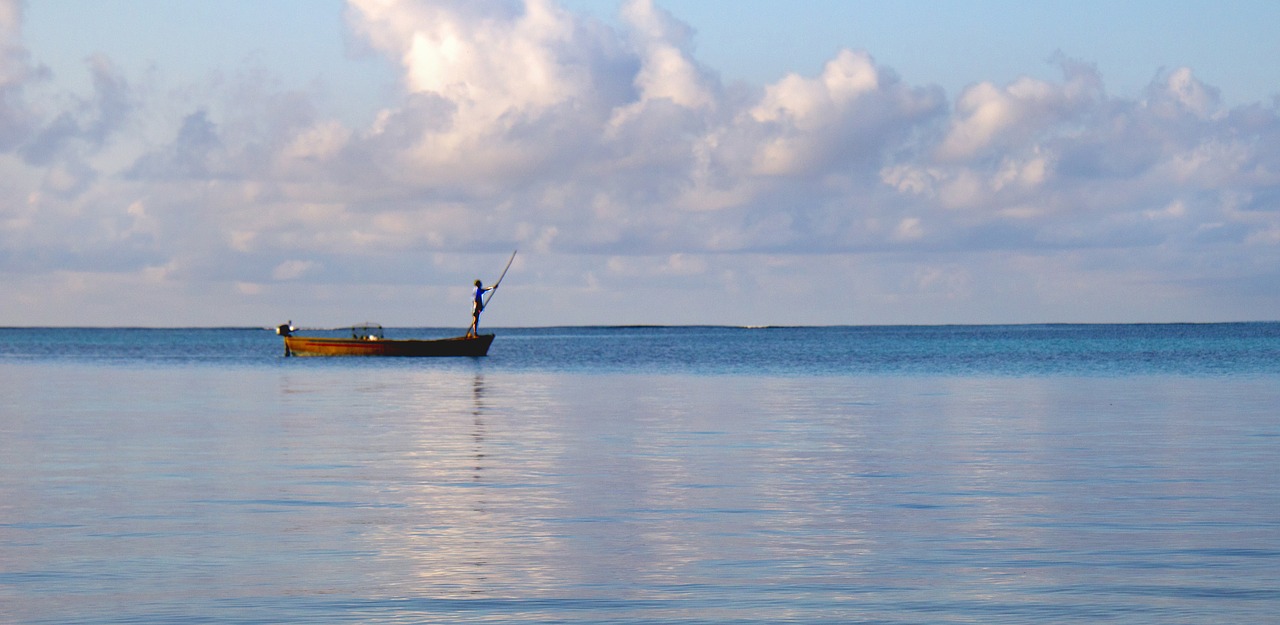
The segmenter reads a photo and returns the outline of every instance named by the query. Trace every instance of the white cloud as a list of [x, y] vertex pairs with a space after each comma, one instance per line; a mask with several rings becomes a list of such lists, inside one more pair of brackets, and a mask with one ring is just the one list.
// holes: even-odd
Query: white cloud
[[1017, 186], [1026, 189], [1034, 189], [1044, 183], [1049, 172], [1049, 161], [1043, 154], [1035, 153], [1025, 158], [1019, 159], [1007, 157], [1003, 160], [991, 183], [993, 190], [999, 191], [1008, 186]]
[[957, 99], [954, 115], [946, 136], [938, 147], [938, 156], [945, 160], [970, 158], [988, 149], [1006, 149], [1037, 139], [1036, 134], [1052, 124], [1073, 121], [1080, 115], [1096, 110], [1102, 96], [1101, 81], [1095, 70], [1076, 64], [1061, 62], [1065, 75], [1064, 83], [1056, 84], [1024, 77], [1003, 88], [988, 82], [979, 83], [964, 90]]
[[800, 129], [810, 131], [826, 127], [837, 121], [850, 103], [861, 95], [872, 92], [879, 87], [879, 72], [868, 54], [842, 49], [835, 58], [827, 63], [821, 75], [813, 79], [807, 79], [795, 74], [789, 74], [776, 84], [767, 87], [764, 98], [751, 112], [752, 117], [759, 122], [786, 121]]
[[560, 56], [559, 52], [572, 52], [573, 20], [565, 11], [545, 0], [533, 0], [518, 8], [511, 3], [436, 2], [432, 3], [391, 2], [379, 0], [356, 0], [351, 3], [362, 16], [358, 22], [372, 43], [398, 58], [404, 67], [406, 87], [413, 92], [434, 93], [457, 105], [467, 127], [498, 123], [506, 114], [536, 112], [571, 99], [587, 85], [580, 69]]
[[[814, 75], [790, 74], [769, 85], [726, 85], [696, 58], [693, 30], [650, 0], [628, 0], [616, 27], [568, 12], [551, 0], [519, 2], [351, 0], [348, 20], [354, 35], [401, 68], [401, 89], [366, 126], [327, 118], [315, 99], [334, 95], [283, 91], [252, 71], [176, 88], [158, 88], [113, 66], [108, 53], [90, 60], [91, 94], [63, 94], [57, 107], [34, 106], [27, 86], [57, 84], [20, 45], [21, 4], [0, 1], [0, 188], [17, 200], [0, 204], [0, 276], [22, 304], [0, 323], [37, 318], [42, 303], [89, 296], [94, 272], [116, 288], [132, 283], [163, 301], [162, 287], [200, 283], [225, 298], [253, 295], [248, 311], [285, 303], [327, 309], [339, 285], [368, 288], [365, 304], [402, 310], [407, 320], [453, 310], [404, 299], [405, 289], [437, 295], [476, 276], [459, 255], [479, 254], [477, 263], [516, 247], [529, 253], [526, 317], [509, 322], [718, 322], [695, 303], [722, 290], [752, 323], [887, 321], [924, 309], [938, 321], [1000, 321], [990, 298], [1019, 300], [1028, 320], [1083, 320], [1098, 309], [1077, 302], [1148, 292], [1152, 301], [1124, 310], [1172, 310], [1228, 283], [1280, 283], [1280, 113], [1275, 102], [1224, 109], [1216, 91], [1184, 67], [1159, 74], [1139, 101], [1108, 97], [1096, 68], [1058, 56], [1061, 78], [975, 83], [952, 101], [936, 86], [909, 84], [866, 51], [840, 50]], [[826, 288], [828, 266], [840, 267], [847, 285], [828, 311], [798, 310], [774, 298]], [[48, 282], [67, 299], [40, 298], [37, 283], [17, 274], [77, 276]], [[562, 293], [595, 293], [601, 312], [584, 311]], [[1062, 282], [1070, 298], [1032, 287]], [[1220, 297], [1222, 317], [1242, 314]]]
[[687, 27], [673, 18], [670, 14], [656, 7], [651, 0], [630, 0], [622, 7], [622, 15], [635, 30], [635, 39], [640, 59], [640, 68], [634, 80], [642, 101], [666, 98], [680, 106], [688, 108], [708, 108], [716, 103], [712, 82], [696, 64], [689, 53], [688, 44], [691, 35]]
[[884, 152], [913, 128], [941, 112], [942, 100], [935, 90], [911, 88], [899, 82], [895, 76], [878, 67], [867, 53], [842, 50], [826, 64], [820, 76], [808, 79], [793, 73], [765, 88], [765, 94], [749, 111], [751, 119], [764, 126], [764, 134], [758, 137], [753, 173], [765, 175], [805, 175], [813, 170], [879, 161], [885, 157]]
[[276, 266], [271, 275], [272, 279], [280, 281], [289, 280], [295, 280], [312, 271], [319, 268], [319, 264], [312, 261], [298, 260], [295, 259], [286, 261]]
[[1207, 86], [1194, 77], [1191, 68], [1181, 67], [1169, 73], [1165, 79], [1156, 81], [1148, 88], [1146, 105], [1158, 115], [1169, 117], [1185, 113], [1201, 118], [1207, 118], [1217, 112], [1220, 102], [1217, 90]]
[[909, 217], [901, 220], [894, 229], [892, 236], [893, 240], [905, 242], [921, 239], [924, 235], [924, 229], [920, 219], [915, 217]]
[[[386, 111], [374, 135], [408, 130], [410, 145], [398, 156], [427, 180], [455, 183], [473, 178], [519, 175], [540, 169], [557, 148], [568, 148], [579, 131], [570, 123], [597, 122], [612, 109], [608, 99], [631, 87], [612, 74], [621, 57], [620, 44], [548, 0], [531, 0], [525, 3], [401, 2], [382, 0], [353, 0], [354, 25], [374, 46], [402, 63], [406, 90], [441, 103], [426, 114], [436, 119], [426, 120], [406, 109]], [[398, 126], [385, 123], [398, 118]]]

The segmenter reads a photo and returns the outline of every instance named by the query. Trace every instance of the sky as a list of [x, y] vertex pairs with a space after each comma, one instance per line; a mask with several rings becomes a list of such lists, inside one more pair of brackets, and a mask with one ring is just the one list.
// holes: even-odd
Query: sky
[[373, 320], [389, 326], [467, 326], [471, 281], [496, 279], [512, 250], [520, 251], [482, 323], [489, 326], [616, 324], [802, 325], [1244, 321], [1280, 319], [1280, 42], [1271, 32], [1280, 15], [1276, 2], [1131, 2], [664, 0], [193, 0], [0, 0], [0, 325], [9, 326], [333, 326]]

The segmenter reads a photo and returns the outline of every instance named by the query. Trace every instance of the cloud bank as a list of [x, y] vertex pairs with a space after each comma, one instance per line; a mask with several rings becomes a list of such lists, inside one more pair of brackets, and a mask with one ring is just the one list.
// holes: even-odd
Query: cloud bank
[[792, 74], [768, 85], [726, 84], [695, 55], [696, 32], [651, 0], [629, 0], [614, 26], [567, 11], [551, 0], [516, 2], [350, 0], [346, 17], [352, 37], [399, 68], [400, 89], [367, 124], [351, 125], [325, 113], [324, 93], [284, 91], [255, 71], [178, 90], [119, 72], [106, 51], [86, 61], [93, 93], [71, 94], [23, 47], [21, 3], [0, 2], [0, 280], [10, 294], [0, 316], [3, 324], [268, 324], [286, 316], [336, 324], [380, 315], [385, 324], [465, 324], [466, 286], [520, 248], [507, 310], [493, 313], [492, 323], [518, 325], [573, 323], [920, 323], [1275, 319], [1280, 297], [1280, 125], [1276, 100], [1230, 108], [1188, 68], [1162, 69], [1139, 100], [1112, 97], [1092, 64], [1057, 53], [1058, 81], [977, 82], [951, 96], [933, 85], [914, 85], [863, 50], [841, 50], [815, 75]]

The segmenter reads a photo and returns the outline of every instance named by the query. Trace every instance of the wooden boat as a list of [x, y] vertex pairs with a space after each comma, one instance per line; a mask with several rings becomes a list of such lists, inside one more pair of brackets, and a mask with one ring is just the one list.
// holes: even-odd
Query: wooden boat
[[286, 356], [373, 356], [396, 357], [476, 357], [485, 356], [496, 335], [486, 334], [426, 340], [404, 339], [387, 339], [383, 337], [381, 325], [372, 324], [352, 327], [351, 338], [298, 336], [293, 335], [294, 328], [288, 324], [277, 327], [277, 333], [283, 337]]
[[[367, 323], [351, 327], [351, 338], [292, 335], [297, 329], [293, 327], [291, 321], [277, 327], [276, 332], [283, 337], [286, 356], [374, 356], [407, 357], [485, 357], [496, 335], [490, 334], [470, 334], [477, 328], [479, 312], [473, 312], [475, 318], [466, 336], [426, 340], [403, 339], [393, 340], [384, 338], [381, 324]], [[486, 307], [509, 270], [516, 255], [514, 250], [496, 283], [486, 291], [490, 293], [480, 306], [480, 311]], [[477, 279], [475, 287], [480, 288], [481, 282]]]

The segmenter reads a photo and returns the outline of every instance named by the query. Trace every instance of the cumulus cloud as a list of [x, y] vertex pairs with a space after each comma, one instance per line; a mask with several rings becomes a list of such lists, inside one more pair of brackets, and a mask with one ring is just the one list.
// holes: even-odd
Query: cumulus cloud
[[939, 157], [944, 160], [961, 160], [973, 157], [989, 150], [1001, 150], [1036, 142], [1038, 133], [1053, 130], [1054, 125], [1068, 123], [1095, 110], [1103, 97], [1101, 78], [1093, 67], [1058, 59], [1064, 74], [1064, 81], [1056, 84], [1024, 77], [1002, 88], [986, 81], [970, 87], [960, 94], [946, 135], [937, 149]]
[[[363, 127], [325, 116], [319, 94], [280, 91], [259, 76], [202, 86], [199, 101], [162, 100], [163, 89], [141, 94], [104, 54], [90, 60], [93, 94], [64, 98], [61, 109], [40, 111], [27, 99], [26, 86], [51, 79], [20, 46], [21, 4], [0, 2], [0, 149], [10, 158], [2, 173], [16, 197], [0, 214], [7, 264], [39, 272], [109, 267], [146, 285], [223, 284], [226, 294], [264, 301], [288, 293], [321, 308], [335, 296], [323, 284], [382, 285], [388, 302], [402, 300], [406, 289], [436, 289], [422, 296], [454, 295], [450, 283], [474, 277], [458, 256], [521, 248], [554, 264], [530, 279], [528, 323], [552, 322], [565, 311], [565, 294], [593, 294], [614, 316], [559, 321], [707, 322], [699, 305], [710, 287], [756, 316], [743, 322], [1001, 321], [986, 301], [1023, 300], [1024, 320], [1090, 319], [1089, 298], [1144, 291], [1159, 301], [1127, 312], [1187, 304], [1229, 283], [1280, 286], [1280, 121], [1275, 101], [1231, 108], [1189, 68], [1161, 69], [1140, 99], [1112, 98], [1096, 66], [1058, 54], [1051, 59], [1062, 77], [976, 83], [950, 98], [936, 85], [915, 85], [862, 49], [838, 50], [816, 75], [790, 74], [769, 85], [728, 84], [695, 57], [696, 32], [651, 0], [625, 1], [615, 26], [570, 12], [551, 0], [350, 0], [346, 21], [354, 35], [399, 68], [400, 91]], [[839, 290], [824, 318], [787, 301], [825, 287]], [[1217, 316], [1262, 316], [1255, 295], [1222, 298]], [[935, 311], [941, 317], [902, 317], [907, 309]]]
[[689, 28], [675, 19], [667, 12], [656, 7], [651, 0], [635, 0], [623, 6], [622, 15], [634, 30], [631, 37], [639, 62], [639, 70], [632, 81], [637, 90], [641, 102], [666, 98], [678, 106], [693, 109], [712, 107], [716, 102], [715, 81], [692, 60], [690, 43], [693, 36]]
[[404, 87], [413, 106], [387, 109], [363, 140], [381, 144], [386, 136], [399, 136], [404, 142], [397, 153], [378, 155], [397, 159], [396, 168], [414, 168], [416, 179], [438, 184], [473, 184], [478, 191], [492, 187], [485, 180], [498, 175], [515, 180], [541, 174], [557, 154], [590, 149], [584, 132], [600, 123], [616, 101], [629, 97], [633, 88], [627, 78], [633, 61], [610, 31], [576, 18], [549, 0], [485, 3], [461, 2], [421, 3], [353, 0], [351, 24], [375, 47], [402, 65]]

